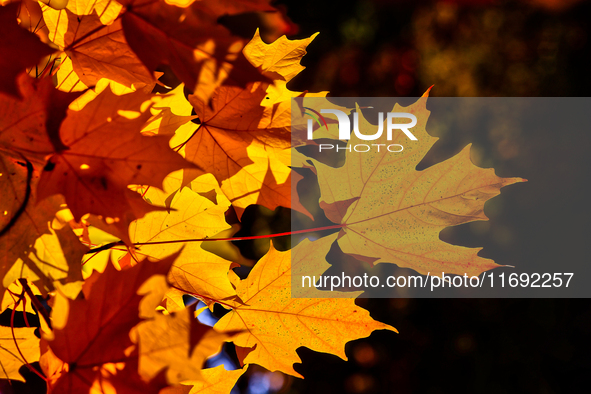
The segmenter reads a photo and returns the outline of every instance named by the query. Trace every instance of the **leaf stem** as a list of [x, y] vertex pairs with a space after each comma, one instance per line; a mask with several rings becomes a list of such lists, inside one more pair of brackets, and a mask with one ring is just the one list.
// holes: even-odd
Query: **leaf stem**
[[173, 285], [169, 286], [184, 293], [200, 299], [203, 300], [207, 300], [215, 302], [227, 307], [229, 309], [235, 309], [235, 307], [229, 304], [219, 300], [199, 294], [200, 293], [191, 292], [185, 289], [180, 288]]
[[[20, 297], [11, 313], [10, 322], [11, 332], [14, 343], [17, 350], [24, 363], [29, 370], [37, 375], [46, 382], [47, 378], [41, 373], [34, 368], [28, 361], [22, 352], [19, 345], [15, 335], [14, 326], [14, 319], [17, 307], [24, 298], [24, 295], [26, 291], [23, 287], [23, 292]], [[30, 292], [30, 287], [29, 290]]]
[[28, 284], [27, 279], [21, 278], [18, 280], [22, 287], [24, 292], [28, 295], [32, 303], [35, 307], [40, 315], [44, 318], [49, 327], [51, 328], [51, 323], [48, 311], [39, 301], [33, 293], [32, 290]]
[[[286, 232], [253, 236], [238, 237], [216, 238], [185, 239], [164, 241], [144, 242], [133, 243], [132, 246], [152, 245], [169, 244], [173, 243], [194, 242], [217, 241], [239, 241], [272, 238], [297, 234], [329, 230], [334, 229], [339, 229], [343, 227], [342, 223], [334, 225], [308, 229], [298, 230]], [[126, 245], [121, 241], [117, 241], [95, 248], [89, 250], [85, 253], [96, 253], [104, 250], [108, 250], [115, 246]]]

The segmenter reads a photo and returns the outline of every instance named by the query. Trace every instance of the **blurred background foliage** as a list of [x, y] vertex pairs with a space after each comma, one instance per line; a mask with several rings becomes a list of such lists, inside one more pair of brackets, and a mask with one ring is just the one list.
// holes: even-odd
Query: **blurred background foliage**
[[333, 96], [365, 97], [376, 96], [420, 96], [430, 85], [435, 85], [434, 95], [442, 97], [469, 96], [586, 96], [585, 88], [591, 80], [587, 67], [590, 60], [588, 33], [588, 19], [591, 9], [588, 2], [551, 0], [515, 1], [472, 0], [454, 1], [401, 0], [395, 1], [362, 0], [351, 2], [321, 1], [295, 2], [289, 5], [287, 15], [300, 26], [298, 36], [307, 36], [316, 31], [320, 31], [303, 62], [314, 69], [297, 77], [292, 86], [310, 90], [329, 90]]

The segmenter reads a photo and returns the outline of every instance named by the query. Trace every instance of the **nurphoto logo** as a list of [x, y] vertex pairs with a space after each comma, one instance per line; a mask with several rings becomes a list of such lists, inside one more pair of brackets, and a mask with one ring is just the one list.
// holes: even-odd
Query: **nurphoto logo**
[[[393, 140], [393, 131], [398, 130], [402, 131], [406, 137], [412, 141], [417, 141], [417, 137], [409, 130], [417, 124], [417, 120], [416, 116], [410, 113], [400, 112], [388, 112], [385, 117], [384, 112], [378, 112], [378, 121], [377, 130], [372, 134], [367, 134], [368, 130], [360, 131], [359, 124], [359, 115], [357, 111], [352, 112], [353, 116], [353, 126], [351, 129], [351, 122], [349, 116], [343, 111], [336, 109], [320, 109], [320, 112], [308, 107], [302, 107], [305, 110], [304, 115], [310, 116], [307, 120], [307, 140], [313, 140], [314, 122], [320, 127], [324, 127], [328, 131], [328, 124], [325, 118], [322, 114], [330, 114], [336, 116], [338, 123], [338, 139], [348, 141], [351, 139], [351, 132], [353, 132], [355, 137], [359, 140], [366, 141], [375, 141], [382, 138], [384, 130], [384, 123], [386, 123], [386, 138], [388, 142]], [[320, 152], [328, 150], [345, 150], [349, 152], [357, 152], [362, 153], [376, 150], [379, 152], [383, 149], [393, 153], [402, 152], [404, 148], [401, 144], [387, 144], [383, 143], [365, 144], [350, 144], [345, 147], [334, 144], [328, 144], [324, 143], [318, 145]], [[400, 120], [410, 120], [410, 122], [400, 122]], [[386, 122], [383, 121], [386, 116]]]

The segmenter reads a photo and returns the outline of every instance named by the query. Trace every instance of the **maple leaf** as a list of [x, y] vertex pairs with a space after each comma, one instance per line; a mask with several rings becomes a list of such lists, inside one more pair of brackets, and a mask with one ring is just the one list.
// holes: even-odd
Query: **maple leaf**
[[206, 358], [219, 352], [224, 342], [230, 340], [230, 335], [214, 331], [211, 327], [203, 325], [195, 319], [194, 312], [186, 308], [171, 315], [157, 315], [152, 319], [141, 323], [136, 327], [133, 335], [139, 345], [139, 373], [146, 380], [152, 380], [164, 369], [168, 383], [174, 384], [188, 380], [201, 379], [201, 370]]
[[[200, 127], [187, 143], [185, 149], [185, 157], [207, 172], [213, 173], [221, 183], [224, 192], [232, 202], [240, 219], [245, 208], [252, 204], [259, 204], [273, 210], [279, 206], [291, 208], [311, 216], [297, 199], [291, 199], [292, 175], [290, 167], [291, 129], [291, 98], [303, 93], [288, 91], [285, 84], [304, 68], [299, 62], [305, 53], [305, 49], [315, 36], [302, 40], [289, 41], [284, 36], [272, 44], [264, 44], [258, 32], [244, 50], [245, 56], [265, 75], [275, 80], [273, 84], [255, 82], [244, 88], [224, 86], [217, 88], [210, 102], [190, 94], [188, 98], [200, 120]], [[189, 170], [185, 172], [185, 183], [195, 177], [198, 171]]]
[[[221, 182], [223, 191], [233, 203], [240, 217], [247, 206], [256, 203], [274, 209], [279, 206], [291, 207], [291, 188], [289, 162], [290, 135], [285, 124], [276, 127], [272, 124], [259, 129], [258, 125], [265, 109], [259, 105], [266, 95], [266, 85], [257, 84], [249, 89], [225, 87], [217, 89], [211, 100], [211, 107], [204, 102], [198, 102], [190, 95], [189, 100], [194, 106], [201, 123], [197, 132], [185, 146], [185, 155], [187, 159], [215, 176]], [[188, 181], [198, 172], [186, 172]]]
[[262, 74], [267, 76], [276, 82], [280, 80], [288, 82], [306, 68], [299, 63], [303, 56], [307, 53], [306, 48], [314, 39], [319, 34], [316, 33], [306, 39], [296, 40], [289, 40], [285, 35], [280, 37], [272, 43], [268, 44], [263, 41], [260, 35], [259, 29], [257, 29], [253, 37], [245, 47], [244, 51], [248, 59]]
[[[56, 196], [49, 198], [37, 203], [35, 188], [37, 184], [38, 174], [31, 181], [31, 192], [29, 198], [24, 203], [21, 213], [16, 216], [16, 220], [7, 223], [0, 235], [0, 249], [4, 251], [0, 258], [0, 292], [3, 293], [5, 288], [18, 278], [27, 278], [46, 291], [52, 291], [64, 284], [82, 280], [81, 269], [81, 258], [87, 249], [80, 242], [69, 226], [61, 227], [53, 227], [52, 223], [58, 211], [62, 209], [63, 198]], [[65, 292], [69, 294], [69, 290], [61, 289]], [[10, 197], [10, 193], [2, 194]]]
[[35, 66], [45, 57], [55, 52], [55, 50], [40, 41], [36, 35], [19, 26], [16, 19], [20, 3], [13, 3], [0, 7], [0, 23], [3, 27], [3, 38], [0, 42], [0, 52], [2, 55], [0, 58], [0, 70], [2, 77], [0, 84], [0, 91], [11, 95], [15, 97], [21, 97], [19, 91], [16, 80], [18, 75], [25, 71], [26, 68]]
[[197, 117], [196, 115], [180, 116], [173, 113], [170, 107], [164, 107], [156, 114], [151, 118], [143, 129], [141, 133], [147, 133], [165, 135], [174, 134], [180, 127], [188, 124], [189, 122]]
[[244, 44], [242, 40], [231, 36], [228, 30], [217, 22], [221, 16], [247, 12], [272, 10], [265, 0], [260, 0], [233, 2], [207, 2], [197, 1], [183, 8], [167, 4], [159, 0], [142, 1], [136, 0], [123, 0], [119, 2], [127, 8], [121, 18], [127, 42], [145, 65], [151, 71], [164, 64], [170, 65], [174, 73], [185, 85], [206, 102], [214, 90], [221, 82], [244, 84], [245, 82], [264, 79], [242, 56], [241, 51]]
[[[79, 291], [82, 279], [81, 261], [88, 248], [81, 243], [69, 225], [51, 217], [52, 220], [47, 222], [45, 228], [41, 227], [32, 232], [37, 238], [26, 253], [22, 253], [14, 262], [12, 266], [4, 276], [2, 286], [19, 278], [26, 278], [44, 291], [52, 291], [58, 288], [65, 296], [75, 296]], [[30, 218], [22, 223], [31, 225], [40, 223], [33, 221], [37, 218]], [[11, 236], [19, 236], [19, 232], [14, 231]], [[47, 212], [53, 212], [52, 208]], [[62, 199], [53, 199], [58, 201]]]
[[26, 29], [40, 37], [42, 42], [45, 42], [46, 32], [39, 22], [42, 20], [42, 14], [40, 4], [40, 2], [32, 0], [20, 0], [16, 1], [9, 0], [0, 1], [0, 5], [4, 5], [10, 3], [17, 3], [20, 1], [20, 7], [17, 16], [19, 24], [21, 27]]
[[[262, 41], [258, 28], [253, 38], [245, 47], [243, 51], [251, 63], [264, 75], [269, 77], [274, 82], [267, 87], [267, 97], [261, 102], [263, 106], [272, 108], [272, 117], [267, 117], [261, 122], [262, 126], [271, 122], [277, 123], [290, 123], [291, 129], [300, 125], [293, 121], [299, 119], [291, 114], [291, 97], [315, 97], [319, 100], [327, 95], [327, 91], [314, 93], [308, 92], [295, 92], [288, 89], [286, 84], [306, 68], [299, 63], [307, 51], [308, 45], [314, 40], [318, 33], [302, 40], [289, 40], [283, 35], [269, 45]], [[302, 124], [306, 122], [301, 118]]]
[[198, 381], [185, 381], [184, 384], [193, 385], [189, 394], [207, 393], [208, 394], [225, 394], [230, 393], [240, 377], [247, 371], [248, 367], [240, 369], [228, 371], [224, 369], [224, 365], [220, 365], [214, 368], [203, 369], [201, 372], [202, 376], [202, 380]]
[[312, 242], [308, 239], [304, 239], [297, 247], [293, 249], [291, 273], [291, 296], [295, 298], [355, 298], [363, 293], [360, 291], [346, 292], [334, 291], [327, 292], [317, 289], [315, 285], [308, 287], [303, 285], [310, 276], [313, 280], [319, 278], [330, 268], [330, 264], [327, 262], [326, 257], [332, 245], [337, 238], [338, 232], [330, 235], [326, 236]]
[[144, 133], [154, 134], [171, 135], [170, 146], [176, 151], [183, 154], [184, 145], [187, 140], [195, 131], [198, 126], [190, 120], [196, 119], [198, 115], [191, 115], [193, 108], [186, 98], [184, 92], [185, 88], [182, 82], [174, 89], [165, 94], [156, 94], [153, 99], [155, 103], [151, 110], [153, 116], [149, 120], [142, 131]]
[[103, 25], [110, 25], [118, 17], [123, 7], [118, 2], [110, 0], [68, 0], [65, 8], [69, 10], [72, 13], [79, 16], [90, 15], [94, 13], [98, 15]]
[[61, 146], [57, 130], [70, 100], [77, 95], [66, 95], [55, 90], [48, 79], [36, 80], [21, 73], [18, 80], [20, 93], [23, 97], [21, 101], [5, 95], [0, 95], [0, 188], [3, 198], [0, 203], [2, 235], [19, 219], [31, 197], [31, 184], [38, 177], [36, 171], [44, 165], [46, 156], [57, 146]]
[[0, 150], [4, 157], [11, 157], [22, 162], [30, 161], [34, 168], [43, 167], [46, 157], [56, 150], [65, 148], [59, 138], [59, 128], [70, 103], [80, 95], [79, 93], [64, 93], [55, 89], [48, 78], [38, 79], [30, 77], [23, 73], [19, 75], [17, 82], [21, 100], [0, 93]]
[[[68, 105], [79, 94], [67, 94], [55, 90], [48, 79], [37, 80], [22, 73], [18, 78], [19, 93], [24, 98], [20, 100], [4, 94], [0, 94], [0, 190], [2, 197], [0, 201], [0, 247], [5, 251], [0, 258], [0, 291], [20, 277], [29, 277], [47, 291], [54, 290], [54, 281], [65, 279], [76, 280], [80, 278], [80, 265], [76, 266], [76, 257], [81, 251], [79, 242], [68, 228], [58, 233], [50, 225], [64, 200], [57, 197], [38, 202], [37, 191], [39, 172], [44, 165], [46, 156], [63, 145], [59, 139], [58, 130]], [[58, 257], [63, 246], [69, 249], [63, 258]]]
[[[499, 194], [501, 187], [524, 181], [520, 178], [501, 178], [496, 176], [493, 169], [484, 169], [474, 166], [470, 159], [470, 144], [455, 156], [421, 171], [414, 170], [437, 139], [426, 132], [425, 127], [429, 112], [426, 108], [426, 94], [414, 104], [403, 109], [395, 105], [393, 112], [405, 112], [414, 114], [419, 121], [412, 130], [417, 141], [410, 141], [400, 129], [389, 142], [385, 133], [373, 143], [380, 144], [404, 144], [404, 151], [394, 154], [385, 149], [356, 154], [349, 154], [343, 167], [334, 168], [314, 160], [321, 193], [320, 204], [329, 219], [343, 226], [337, 241], [342, 251], [364, 261], [374, 264], [382, 262], [394, 263], [401, 267], [411, 268], [422, 274], [443, 272], [462, 275], [466, 273], [471, 276], [499, 266], [491, 260], [476, 256], [480, 248], [467, 248], [446, 243], [439, 239], [439, 232], [446, 227], [478, 220], [488, 220], [483, 211], [485, 201]], [[359, 129], [374, 131], [374, 127], [365, 118], [359, 107]], [[348, 144], [355, 145], [363, 142], [354, 133]]]
[[[53, 392], [76, 393], [88, 392], [95, 382], [101, 380], [107, 372], [117, 376], [117, 370], [112, 371], [111, 364], [125, 363], [134, 358], [131, 352], [133, 344], [129, 336], [130, 330], [141, 321], [140, 312], [140, 303], [144, 296], [139, 291], [144, 283], [155, 276], [166, 276], [176, 256], [174, 255], [157, 262], [144, 261], [134, 267], [118, 272], [110, 263], [102, 274], [95, 272], [85, 283], [82, 289], [85, 299], [68, 300], [58, 292], [52, 312], [53, 332], [46, 335], [50, 351], [44, 352], [40, 363], [46, 375], [49, 379], [48, 384]], [[157, 291], [162, 287], [152, 286], [150, 291]], [[162, 298], [161, 293], [151, 298]], [[150, 309], [150, 305], [143, 308]]]
[[[173, 196], [169, 205], [172, 210], [151, 212], [144, 217], [133, 222], [129, 229], [130, 239], [135, 243], [140, 244], [135, 252], [136, 255], [159, 258], [181, 250], [182, 240], [193, 240], [211, 237], [230, 227], [225, 220], [224, 214], [230, 204], [222, 193], [212, 175], [206, 175], [199, 178], [188, 187], [183, 188]], [[169, 300], [176, 295], [188, 293], [205, 299], [223, 299], [233, 296], [235, 292], [228, 279], [231, 262], [206, 251], [201, 248], [202, 242], [186, 242], [168, 275], [172, 289], [167, 294]], [[165, 181], [165, 192], [150, 188], [144, 195], [153, 203], [165, 205], [171, 190], [176, 190], [180, 185], [180, 179], [171, 174]], [[214, 202], [200, 194], [214, 189], [217, 201]], [[168, 301], [167, 310], [172, 311], [184, 306], [175, 306]]]
[[[60, 130], [60, 138], [69, 149], [55, 153], [42, 173], [38, 188], [41, 198], [60, 193], [64, 195], [69, 208], [78, 222], [84, 214], [89, 213], [108, 218], [119, 231], [117, 235], [128, 242], [127, 229], [130, 222], [151, 210], [158, 209], [145, 202], [140, 195], [128, 189], [128, 184], [137, 184], [161, 187], [161, 182], [168, 173], [178, 169], [193, 166], [169, 148], [167, 136], [145, 136], [139, 132], [151, 114], [141, 108], [142, 104], [149, 100], [150, 96], [142, 92], [136, 92], [120, 96], [114, 95], [108, 87], [79, 111], [70, 111]], [[122, 110], [134, 113], [136, 118], [130, 119], [120, 114]]]
[[41, 344], [42, 354], [40, 361], [43, 371], [49, 376], [48, 385], [48, 392], [55, 394], [78, 394], [82, 393], [99, 394], [188, 394], [192, 387], [185, 385], [168, 385], [162, 374], [149, 381], [145, 381], [138, 373], [138, 362], [137, 355], [132, 354], [125, 363], [109, 363], [94, 367], [94, 373], [86, 369], [77, 372], [76, 376], [72, 377], [73, 371], [52, 353], [52, 349], [47, 347], [47, 342], [42, 340]]
[[[301, 377], [293, 368], [293, 364], [302, 362], [296, 352], [299, 347], [304, 346], [316, 351], [334, 354], [346, 360], [344, 346], [348, 341], [369, 336], [373, 330], [384, 329], [396, 331], [393, 327], [373, 320], [365, 310], [355, 305], [354, 299], [314, 298], [291, 298], [291, 271], [309, 257], [309, 247], [307, 243], [302, 243], [290, 251], [279, 252], [272, 245], [268, 253], [260, 259], [245, 280], [235, 281], [236, 289], [240, 301], [230, 301], [223, 303], [227, 307], [232, 307], [231, 311], [219, 320], [214, 327], [221, 331], [243, 331], [231, 339], [238, 348], [237, 353], [242, 364], [254, 363], [262, 366], [271, 371], [280, 371], [294, 376]], [[323, 240], [316, 245], [327, 252], [331, 242]]]
[[60, 10], [66, 8], [68, 1], [69, 0], [39, 0], [40, 3], [47, 5], [53, 8], [53, 9]]
[[[7, 309], [16, 309], [18, 306], [21, 311], [24, 306], [24, 311], [32, 314], [36, 313], [32, 306], [31, 302], [22, 303], [22, 299], [20, 302], [18, 295], [24, 293], [23, 290], [22, 283], [17, 280], [12, 283], [5, 289], [9, 290], [4, 292], [4, 296], [0, 304], [0, 313], [4, 312]], [[39, 295], [41, 294], [39, 290], [35, 285], [31, 283], [27, 283], [29, 287], [34, 295]], [[19, 307], [20, 304], [23, 307]]]
[[66, 56], [63, 60], [60, 60], [59, 67], [56, 73], [56, 78], [57, 82], [56, 87], [59, 90], [67, 92], [75, 92], [84, 91], [88, 89], [88, 88], [80, 79], [74, 71], [71, 58]]
[[128, 45], [125, 39], [120, 19], [113, 20], [110, 25], [104, 25], [95, 9], [90, 15], [78, 15], [68, 9], [58, 11], [48, 7], [43, 7], [44, 20], [49, 29], [49, 38], [65, 52], [68, 57], [61, 62], [67, 62], [70, 58], [73, 71], [85, 86], [93, 86], [103, 77], [129, 87], [138, 87], [150, 84], [155, 80]]
[[28, 363], [32, 363], [39, 360], [40, 351], [39, 346], [39, 339], [34, 335], [35, 327], [13, 328], [0, 326], [0, 376], [4, 379], [8, 379], [25, 381], [18, 371], [20, 367]]

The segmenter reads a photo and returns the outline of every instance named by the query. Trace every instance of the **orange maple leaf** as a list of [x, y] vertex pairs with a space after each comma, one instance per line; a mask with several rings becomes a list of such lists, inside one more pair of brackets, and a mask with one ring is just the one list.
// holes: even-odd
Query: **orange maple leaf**
[[[60, 130], [60, 138], [69, 149], [57, 152], [50, 159], [41, 176], [38, 188], [40, 198], [60, 193], [66, 197], [66, 201], [76, 220], [89, 213], [101, 216], [119, 230], [117, 236], [128, 242], [127, 228], [130, 222], [157, 208], [144, 201], [140, 195], [128, 189], [129, 184], [151, 185], [158, 188], [167, 174], [177, 169], [195, 167], [167, 146], [169, 137], [160, 135], [152, 136], [141, 135], [140, 131], [151, 114], [142, 104], [150, 100], [150, 95], [140, 92], [117, 96], [108, 88], [79, 111], [68, 110], [68, 115]], [[132, 112], [136, 118], [130, 119], [122, 115], [120, 111]]]
[[53, 392], [74, 393], [89, 392], [91, 387], [98, 381], [104, 380], [106, 375], [116, 375], [129, 360], [137, 360], [137, 353], [133, 356], [133, 344], [129, 335], [130, 330], [141, 321], [140, 312], [140, 303], [144, 296], [137, 291], [149, 279], [156, 275], [166, 276], [176, 256], [172, 256], [157, 262], [144, 261], [134, 267], [119, 272], [109, 263], [102, 274], [95, 272], [86, 281], [82, 289], [83, 299], [69, 300], [60, 294], [57, 295], [52, 313], [52, 320], [57, 327], [46, 336], [50, 350], [43, 353], [40, 364], [49, 380], [48, 384]]
[[7, 5], [0, 7], [0, 24], [3, 28], [3, 37], [0, 41], [0, 74], [2, 77], [0, 80], [0, 91], [11, 95], [15, 97], [20, 97], [16, 81], [17, 76], [27, 68], [32, 67], [37, 65], [41, 59], [55, 52], [55, 50], [40, 41], [36, 35], [19, 26], [16, 17], [21, 3], [12, 3]]
[[248, 12], [273, 10], [265, 0], [234, 2], [206, 2], [198, 1], [183, 8], [167, 4], [159, 0], [140, 1], [134, 0], [123, 0], [119, 2], [127, 7], [121, 18], [126, 38], [130, 46], [150, 71], [154, 71], [159, 65], [170, 65], [174, 73], [186, 86], [203, 100], [207, 101], [216, 87], [223, 82], [241, 85], [250, 81], [265, 80], [244, 57], [241, 52], [245, 41], [230, 35], [229, 31], [217, 22], [221, 16]]
[[[69, 94], [57, 91], [47, 78], [38, 80], [21, 73], [17, 80], [21, 100], [0, 92], [0, 195], [0, 248], [5, 251], [0, 258], [0, 291], [9, 285], [15, 279], [33, 271], [34, 280], [42, 279], [47, 291], [53, 290], [52, 281], [41, 276], [53, 277], [57, 280], [67, 275], [68, 264], [51, 264], [53, 259], [50, 244], [60, 245], [49, 225], [63, 202], [61, 196], [40, 201], [37, 197], [37, 187], [40, 172], [45, 164], [45, 158], [53, 151], [64, 146], [59, 139], [59, 128], [69, 103], [79, 94]], [[65, 239], [71, 239], [75, 234], [64, 234]], [[46, 242], [36, 243], [42, 236]], [[73, 242], [71, 251], [78, 251]]]
[[49, 78], [35, 79], [23, 73], [17, 77], [17, 83], [20, 100], [5, 94], [0, 94], [0, 150], [2, 154], [23, 161], [30, 161], [36, 169], [44, 166], [46, 157], [53, 151], [65, 148], [59, 137], [59, 129], [70, 103], [80, 95], [80, 93], [66, 93], [55, 90]]
[[[272, 124], [262, 127], [257, 126], [267, 110], [259, 104], [266, 96], [267, 85], [257, 83], [246, 89], [227, 87], [218, 88], [211, 99], [211, 106], [190, 96], [189, 100], [193, 104], [201, 122], [201, 126], [185, 146], [185, 155], [187, 159], [215, 176], [222, 184], [222, 189], [231, 200], [240, 218], [246, 206], [257, 203], [273, 210], [278, 206], [291, 207], [291, 171], [288, 166], [291, 141], [287, 124]], [[186, 171], [185, 183], [191, 180], [199, 171]]]

